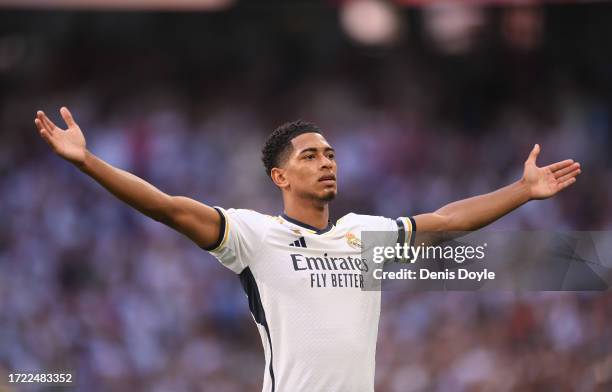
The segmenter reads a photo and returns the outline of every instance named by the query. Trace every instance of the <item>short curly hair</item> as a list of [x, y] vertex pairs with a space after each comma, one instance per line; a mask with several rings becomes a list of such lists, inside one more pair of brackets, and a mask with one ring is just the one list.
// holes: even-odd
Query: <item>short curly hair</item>
[[322, 134], [320, 128], [314, 124], [300, 120], [285, 123], [274, 130], [268, 137], [262, 150], [262, 160], [267, 174], [270, 176], [273, 168], [278, 167], [292, 149], [291, 140], [299, 135], [312, 132]]

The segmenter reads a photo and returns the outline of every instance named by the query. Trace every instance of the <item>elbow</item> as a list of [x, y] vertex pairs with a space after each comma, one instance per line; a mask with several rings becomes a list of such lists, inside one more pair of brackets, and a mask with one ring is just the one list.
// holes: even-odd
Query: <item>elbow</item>
[[157, 202], [152, 205], [145, 208], [143, 212], [152, 219], [161, 223], [171, 226], [177, 214], [174, 201], [172, 196], [164, 195]]
[[163, 214], [161, 214], [155, 213], [155, 214], [148, 215], [154, 220], [168, 226], [172, 226], [173, 222], [169, 217]]
[[437, 223], [432, 231], [441, 232], [464, 231], [469, 230], [467, 227], [467, 222], [463, 219], [455, 214], [442, 213], [436, 210], [435, 214]]
[[155, 208], [147, 208], [142, 211], [145, 215], [152, 219], [156, 221], [167, 225], [171, 223], [171, 221], [170, 216], [165, 213], [164, 211], [160, 211], [159, 209]]

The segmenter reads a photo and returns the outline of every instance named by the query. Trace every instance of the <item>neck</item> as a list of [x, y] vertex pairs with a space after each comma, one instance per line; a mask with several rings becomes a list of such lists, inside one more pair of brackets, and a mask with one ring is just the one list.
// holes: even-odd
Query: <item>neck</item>
[[287, 198], [284, 198], [284, 213], [291, 218], [317, 228], [321, 230], [326, 228], [328, 226], [329, 218], [329, 203], [316, 200], [299, 200]]

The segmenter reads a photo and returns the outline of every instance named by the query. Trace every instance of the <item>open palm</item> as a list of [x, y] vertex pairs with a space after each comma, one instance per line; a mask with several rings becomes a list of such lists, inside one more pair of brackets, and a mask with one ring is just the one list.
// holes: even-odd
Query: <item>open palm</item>
[[581, 172], [579, 163], [569, 159], [562, 161], [543, 167], [536, 167], [536, 159], [540, 152], [540, 146], [536, 144], [525, 163], [523, 180], [529, 188], [532, 199], [545, 199], [553, 196], [562, 190], [573, 184], [576, 180], [576, 178]]
[[52, 147], [55, 152], [63, 158], [76, 164], [80, 164], [85, 161], [86, 147], [86, 140], [80, 128], [74, 120], [70, 112], [66, 107], [61, 107], [60, 112], [68, 127], [65, 130], [58, 127], [48, 118], [44, 112], [38, 111], [34, 121], [41, 137]]

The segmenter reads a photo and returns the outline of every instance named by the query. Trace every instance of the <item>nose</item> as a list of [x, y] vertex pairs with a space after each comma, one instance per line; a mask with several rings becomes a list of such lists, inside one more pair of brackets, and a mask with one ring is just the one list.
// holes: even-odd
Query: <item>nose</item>
[[324, 156], [322, 161], [321, 168], [325, 168], [330, 169], [333, 167], [334, 162], [326, 156]]

